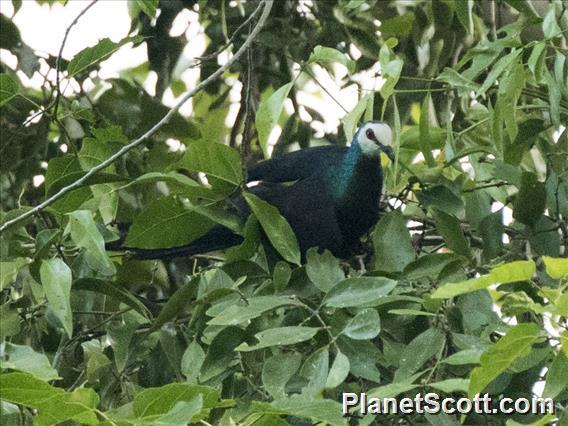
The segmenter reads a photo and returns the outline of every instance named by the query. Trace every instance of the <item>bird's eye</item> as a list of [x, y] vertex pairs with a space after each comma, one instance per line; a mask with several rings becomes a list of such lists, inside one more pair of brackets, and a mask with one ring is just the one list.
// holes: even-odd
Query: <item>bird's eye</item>
[[376, 140], [375, 134], [374, 134], [373, 130], [369, 129], [367, 129], [366, 132], [366, 137], [371, 140]]

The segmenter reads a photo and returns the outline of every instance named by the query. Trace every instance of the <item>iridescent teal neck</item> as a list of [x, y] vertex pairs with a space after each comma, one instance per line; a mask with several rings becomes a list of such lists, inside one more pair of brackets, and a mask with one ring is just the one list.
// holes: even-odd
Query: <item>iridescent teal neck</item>
[[331, 176], [331, 180], [333, 183], [333, 196], [337, 201], [343, 198], [347, 192], [350, 183], [356, 171], [357, 163], [363, 154], [360, 147], [357, 143], [353, 143], [350, 147], [343, 158], [340, 168]]

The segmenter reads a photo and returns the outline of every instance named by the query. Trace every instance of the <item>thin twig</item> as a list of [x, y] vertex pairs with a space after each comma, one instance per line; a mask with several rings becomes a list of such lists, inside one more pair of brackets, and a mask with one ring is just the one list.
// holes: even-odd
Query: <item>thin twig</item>
[[192, 90], [187, 93], [164, 117], [143, 135], [124, 146], [118, 151], [107, 159], [91, 169], [84, 175], [71, 184], [64, 187], [55, 194], [44, 201], [34, 208], [11, 220], [7, 221], [0, 226], [0, 233], [12, 226], [36, 214], [68, 193], [84, 184], [87, 180], [100, 171], [104, 169], [146, 140], [154, 134], [178, 112], [182, 105], [207, 86], [222, 75], [249, 47], [260, 31], [267, 19], [273, 4], [273, 0], [263, 0], [264, 5], [264, 9], [260, 18], [256, 26], [240, 48], [227, 62]]
[[213, 53], [199, 57], [195, 57], [200, 61], [191, 66], [196, 66], [201, 65], [204, 61], [212, 59], [217, 57], [221, 53], [234, 43], [234, 41], [239, 32], [249, 24], [259, 11], [261, 7], [262, 2], [253, 12], [233, 33], [227, 42]]
[[94, 0], [86, 6], [77, 16], [67, 28], [61, 45], [58, 54], [56, 62], [56, 96], [54, 104], [53, 116], [56, 117], [57, 112], [60, 98], [61, 94], [60, 85], [61, 61], [63, 50], [67, 40], [69, 34], [72, 27], [76, 25], [79, 20], [98, 0]]

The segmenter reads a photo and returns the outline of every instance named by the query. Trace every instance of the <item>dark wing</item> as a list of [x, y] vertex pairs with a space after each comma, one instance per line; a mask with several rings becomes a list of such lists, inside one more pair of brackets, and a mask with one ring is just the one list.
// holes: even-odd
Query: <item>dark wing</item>
[[289, 182], [307, 178], [327, 166], [340, 164], [342, 158], [348, 148], [343, 146], [331, 145], [327, 146], [315, 147], [298, 150], [270, 160], [263, 161], [249, 168], [248, 173], [248, 182], [255, 181], [280, 182]]
[[337, 256], [343, 256], [345, 252], [345, 247], [334, 203], [328, 185], [323, 179], [324, 173], [320, 172], [299, 180], [292, 185], [287, 185], [269, 182], [264, 182], [248, 190], [263, 199], [278, 209], [291, 226], [298, 240], [301, 252], [305, 253], [307, 249], [314, 247], [327, 248]]

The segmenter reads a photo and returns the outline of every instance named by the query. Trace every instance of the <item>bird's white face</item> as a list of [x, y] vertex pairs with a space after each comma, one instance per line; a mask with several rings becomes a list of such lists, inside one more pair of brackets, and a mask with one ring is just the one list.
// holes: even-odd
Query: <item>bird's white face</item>
[[363, 124], [356, 135], [357, 141], [364, 155], [379, 155], [381, 150], [385, 147], [392, 148], [392, 130], [387, 124], [376, 121], [373, 121]]

